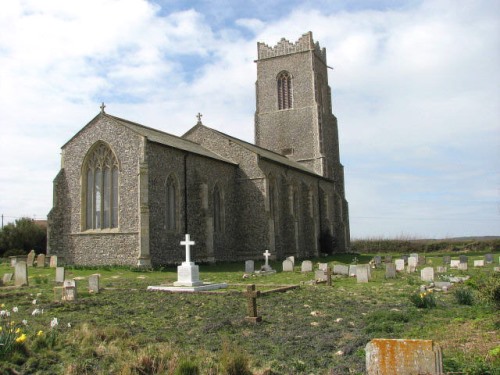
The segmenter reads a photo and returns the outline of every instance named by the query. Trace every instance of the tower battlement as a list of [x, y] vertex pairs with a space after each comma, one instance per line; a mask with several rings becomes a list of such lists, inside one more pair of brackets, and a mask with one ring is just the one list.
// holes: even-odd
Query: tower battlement
[[315, 55], [326, 65], [326, 49], [320, 47], [319, 42], [314, 43], [312, 32], [309, 31], [301, 36], [296, 43], [292, 43], [283, 37], [273, 48], [264, 43], [258, 42], [258, 60], [260, 60], [307, 51], [314, 51]]

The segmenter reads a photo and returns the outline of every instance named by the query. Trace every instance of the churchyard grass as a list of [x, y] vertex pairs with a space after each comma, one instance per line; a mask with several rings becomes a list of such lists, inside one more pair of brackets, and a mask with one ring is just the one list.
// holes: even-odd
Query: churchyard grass
[[[177, 294], [146, 291], [147, 286], [176, 282], [176, 267], [148, 271], [119, 267], [86, 268], [82, 267], [66, 267], [66, 279], [77, 278], [78, 300], [71, 302], [54, 302], [55, 269], [29, 268], [30, 286], [20, 288], [8, 287], [0, 288], [2, 310], [10, 310], [10, 319], [26, 320], [26, 340], [0, 359], [0, 373], [77, 374], [196, 374], [252, 373], [259, 374], [363, 374], [365, 361], [364, 347], [372, 338], [414, 338], [435, 340], [443, 349], [445, 370], [474, 374], [498, 374], [500, 366], [499, 317], [497, 308], [491, 301], [492, 292], [500, 283], [499, 273], [493, 273], [493, 265], [466, 271], [452, 270], [435, 278], [463, 275], [472, 276], [464, 285], [474, 291], [476, 297], [471, 306], [458, 303], [451, 289], [449, 293], [435, 292], [436, 307], [429, 309], [417, 308], [409, 298], [423, 284], [418, 274], [399, 273], [395, 279], [385, 279], [383, 269], [372, 269], [372, 281], [357, 284], [356, 278], [334, 277], [332, 287], [311, 283], [315, 273], [300, 273], [300, 261], [296, 261], [294, 272], [281, 272], [281, 262], [269, 262], [278, 271], [275, 275], [243, 277], [244, 262], [215, 265], [201, 265], [200, 274], [203, 281], [228, 283], [230, 288], [207, 294]], [[258, 313], [264, 318], [260, 324], [246, 321], [246, 299], [241, 293], [253, 282], [261, 292], [283, 285], [301, 285], [298, 289], [258, 297]], [[312, 261], [334, 263], [367, 263], [373, 255], [344, 254]], [[101, 275], [101, 293], [88, 293], [86, 277], [96, 273]], [[427, 265], [442, 265], [442, 257], [428, 256]], [[0, 267], [0, 274], [12, 271], [5, 261]], [[55, 317], [58, 323], [55, 328], [50, 325]]]

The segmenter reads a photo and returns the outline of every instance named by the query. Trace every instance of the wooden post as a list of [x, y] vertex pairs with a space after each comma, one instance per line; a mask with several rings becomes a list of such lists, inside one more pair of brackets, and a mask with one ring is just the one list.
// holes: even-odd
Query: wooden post
[[247, 291], [244, 293], [247, 298], [247, 312], [248, 316], [245, 319], [254, 323], [262, 321], [262, 317], [257, 315], [257, 298], [260, 294], [260, 292], [255, 290], [255, 284], [252, 284], [247, 286]]
[[332, 286], [332, 276], [333, 272], [331, 268], [327, 266], [326, 270], [324, 272], [327, 277], [327, 284], [328, 286]]

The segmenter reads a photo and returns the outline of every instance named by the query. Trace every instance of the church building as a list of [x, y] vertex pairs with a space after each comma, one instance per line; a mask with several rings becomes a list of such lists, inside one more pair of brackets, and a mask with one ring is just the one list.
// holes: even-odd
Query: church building
[[293, 256], [303, 259], [317, 256], [323, 252], [348, 250], [350, 241], [348, 207], [345, 197], [343, 167], [340, 163], [337, 118], [333, 115], [325, 48], [321, 49], [309, 31], [294, 44], [283, 38], [273, 47], [258, 42], [255, 126], [255, 144], [243, 141], [204, 125], [199, 115], [197, 124], [180, 137], [108, 114], [102, 105], [100, 112], [62, 147], [61, 168], [54, 181], [54, 203], [48, 217], [48, 254], [63, 256], [67, 264], [153, 266], [179, 263], [184, 260], [184, 250], [180, 243], [187, 232], [195, 242], [192, 257], [195, 262], [208, 262], [261, 259], [265, 249], [278, 259]]

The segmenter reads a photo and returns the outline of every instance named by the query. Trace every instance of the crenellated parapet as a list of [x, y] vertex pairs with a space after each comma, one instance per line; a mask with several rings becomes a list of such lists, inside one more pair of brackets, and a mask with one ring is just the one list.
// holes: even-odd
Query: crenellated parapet
[[297, 53], [307, 51], [314, 51], [315, 55], [319, 58], [326, 64], [326, 49], [320, 47], [319, 42], [314, 43], [312, 32], [307, 32], [300, 37], [296, 43], [292, 43], [283, 37], [273, 48], [264, 43], [258, 42], [258, 59], [260, 60]]

